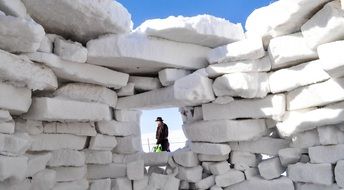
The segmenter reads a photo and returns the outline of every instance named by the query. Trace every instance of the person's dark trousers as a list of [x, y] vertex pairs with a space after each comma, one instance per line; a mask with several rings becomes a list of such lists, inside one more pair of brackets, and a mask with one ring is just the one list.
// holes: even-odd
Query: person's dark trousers
[[161, 142], [162, 150], [163, 151], [171, 152], [170, 151], [169, 147], [169, 143], [168, 139], [166, 139]]

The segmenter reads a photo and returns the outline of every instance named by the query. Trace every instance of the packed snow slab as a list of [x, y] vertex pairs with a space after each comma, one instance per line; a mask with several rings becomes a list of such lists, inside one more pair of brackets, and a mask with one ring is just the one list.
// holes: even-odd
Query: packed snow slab
[[134, 84], [134, 88], [137, 92], [141, 92], [153, 90], [161, 88], [162, 86], [158, 78], [150, 77], [132, 76], [130, 76], [129, 79], [128, 83], [132, 83]]
[[344, 100], [344, 78], [338, 78], [336, 79], [331, 79], [327, 81], [296, 89], [292, 91], [287, 94], [287, 106], [288, 110], [295, 110], [302, 109], [319, 106], [323, 106], [331, 103], [338, 102]]
[[249, 118], [272, 118], [278, 121], [284, 115], [286, 108], [286, 102], [284, 94], [280, 94], [276, 95], [270, 95], [264, 98], [260, 99], [243, 99], [235, 100], [227, 104], [218, 104], [214, 103], [208, 104], [203, 104], [202, 106], [203, 116], [204, 120], [232, 119]]
[[192, 17], [173, 16], [163, 19], [157, 19], [147, 20], [136, 29], [136, 31], [144, 33], [150, 36], [158, 37], [170, 40], [179, 42], [195, 44], [212, 48], [216, 47], [244, 39], [245, 37], [243, 29], [240, 23], [236, 24], [230, 22], [224, 19], [215, 17], [210, 15], [200, 15]]
[[197, 74], [193, 74], [185, 77], [176, 81], [174, 85], [170, 87], [155, 90], [151, 91], [128, 97], [120, 98], [118, 99], [118, 103], [115, 109], [140, 109], [147, 108], [149, 109], [163, 107], [179, 107], [197, 105], [209, 102], [215, 99], [211, 86], [212, 80]]
[[212, 142], [216, 143], [234, 141], [246, 141], [256, 139], [266, 134], [266, 125], [264, 120], [238, 120], [240, 121], [232, 120], [212, 120], [210, 121], [204, 121], [196, 122], [189, 124], [185, 124], [183, 127], [189, 140], [193, 141]]
[[328, 125], [338, 124], [343, 122], [344, 108], [344, 102], [341, 102], [333, 104], [317, 109], [308, 109], [292, 111], [286, 113], [282, 122], [277, 123], [277, 127], [280, 135], [285, 136], [290, 136], [297, 133], [304, 131], [311, 130], [317, 127]]
[[62, 59], [70, 61], [75, 62], [85, 63], [87, 60], [87, 53], [88, 53], [86, 48], [82, 46], [83, 45], [78, 42], [74, 42], [69, 40], [68, 41], [60, 38], [56, 38], [54, 42], [54, 53], [62, 58]]
[[21, 114], [27, 112], [31, 104], [31, 90], [27, 88], [23, 87], [16, 87], [9, 84], [4, 83], [0, 82], [0, 108], [3, 109], [10, 111], [11, 114]]
[[281, 92], [290, 91], [298, 87], [300, 87], [315, 83], [324, 81], [329, 79], [330, 77], [322, 68], [322, 63], [318, 60], [314, 61], [308, 62], [302, 64], [287, 68], [278, 70], [269, 74], [269, 81], [270, 89], [272, 93], [277, 93]]
[[27, 16], [27, 12], [26, 8], [22, 2], [21, 0], [14, 0], [10, 1], [6, 0], [1, 0], [0, 3], [0, 10], [6, 14], [7, 15], [9, 15], [17, 17], [26, 18]]
[[233, 73], [231, 74], [227, 74], [220, 77], [216, 78], [213, 84], [213, 89], [216, 96], [232, 96], [246, 98], [262, 98], [266, 96], [270, 92], [268, 80], [268, 73]]
[[67, 0], [58, 1], [50, 0], [45, 1], [37, 0], [23, 0], [29, 14], [49, 32], [54, 33], [82, 42], [87, 42], [88, 40], [96, 38], [101, 35], [111, 33], [128, 33], [132, 28], [131, 16], [125, 8], [119, 3], [115, 1], [107, 0], [102, 1], [84, 0], [71, 1]]
[[29, 60], [7, 52], [0, 49], [0, 72], [1, 74], [0, 79], [7, 81], [12, 81], [18, 84], [22, 84], [22, 85], [34, 90], [55, 90], [58, 86], [56, 77], [52, 70], [47, 67], [34, 63]]
[[198, 143], [194, 142], [190, 144], [190, 146], [192, 151], [198, 154], [218, 155], [225, 155], [230, 153], [231, 151], [231, 149], [229, 145], [227, 144], [222, 144], [204, 143]]
[[334, 164], [338, 162], [339, 161], [344, 159], [344, 154], [343, 149], [344, 151], [344, 146], [343, 144], [339, 144], [337, 145], [325, 146], [321, 146], [309, 147], [308, 152], [309, 150], [309, 155], [311, 163], [316, 163], [320, 164], [329, 163]]
[[274, 38], [270, 41], [269, 48], [269, 54], [271, 58], [272, 62], [272, 68], [275, 69], [286, 67], [299, 64], [300, 63], [312, 60], [318, 58], [318, 56], [316, 50], [313, 50], [308, 47], [305, 40], [300, 32], [288, 35], [275, 38]]
[[344, 76], [344, 55], [341, 51], [344, 47], [344, 41], [337, 41], [318, 46], [317, 50], [318, 52], [321, 63], [322, 68], [332, 77], [340, 77]]
[[247, 73], [262, 72], [266, 72], [271, 70], [271, 62], [269, 56], [263, 56], [265, 57], [259, 59], [253, 60], [247, 60], [230, 62], [226, 62], [218, 64], [214, 64], [210, 65], [206, 68], [206, 71], [210, 78], [211, 77], [217, 77], [226, 74], [241, 72]]
[[35, 62], [43, 63], [52, 69], [58, 77], [65, 80], [95, 84], [108, 87], [112, 87], [117, 89], [127, 84], [129, 78], [128, 74], [115, 71], [102, 67], [94, 65], [83, 63], [79, 63], [67, 61], [61, 59], [57, 56], [53, 54], [49, 53], [36, 52], [36, 53], [25, 54], [28, 58]]
[[236, 184], [226, 188], [224, 189], [233, 190], [247, 190], [251, 189], [260, 190], [277, 190], [275, 189], [284, 190], [294, 190], [294, 186], [292, 181], [288, 178], [286, 177], [282, 177], [277, 179], [271, 180], [265, 180], [261, 178], [257, 177], [255, 177], [240, 183]]
[[42, 40], [45, 35], [43, 27], [32, 20], [28, 19], [15, 17], [11, 16], [0, 15], [0, 25], [3, 26], [0, 30], [0, 48], [7, 51], [16, 53], [25, 52], [35, 52], [40, 46]]
[[86, 144], [87, 137], [84, 137], [67, 134], [38, 134], [40, 135], [35, 135], [31, 136], [32, 140], [32, 145], [31, 143], [30, 151], [51, 151], [55, 150], [64, 149], [81, 150], [85, 148]]
[[75, 100], [87, 102], [96, 102], [106, 104], [112, 107], [115, 107], [117, 103], [117, 96], [116, 92], [105, 87], [96, 85], [79, 83], [70, 83], [61, 87], [54, 92], [54, 97], [58, 97], [63, 98]]
[[156, 73], [165, 68], [179, 68], [195, 70], [206, 67], [208, 64], [206, 58], [210, 48], [205, 47], [192, 44], [181, 43], [153, 37], [147, 37], [146, 35], [137, 33], [130, 33], [132, 34], [114, 35], [107, 35], [94, 40], [92, 40], [87, 43], [88, 53], [88, 63], [109, 67], [128, 73]]
[[[273, 37], [275, 37], [287, 34], [291, 34], [300, 31], [301, 26], [320, 8], [326, 3], [331, 0], [321, 0], [317, 1], [309, 0], [297, 0], [295, 1], [281, 0], [273, 3], [265, 7], [257, 9], [251, 13], [247, 19], [245, 27], [249, 34], [249, 36], [257, 36], [262, 37], [264, 41], [269, 41]], [[277, 16], [270, 16], [272, 15], [279, 15]]]
[[333, 183], [334, 175], [333, 177], [332, 165], [328, 163], [329, 164], [313, 164], [305, 163], [307, 164], [301, 163], [296, 163], [298, 164], [290, 165], [288, 167], [288, 177], [294, 181], [299, 182], [312, 183], [317, 184], [328, 185], [332, 185]]
[[260, 58], [264, 56], [266, 52], [265, 52], [261, 38], [247, 38], [249, 39], [244, 39], [240, 41], [232, 43], [227, 45], [221, 46], [211, 50], [208, 55], [207, 58], [210, 64], [236, 61], [245, 60], [252, 60]]
[[289, 141], [285, 139], [274, 138], [268, 137], [262, 137], [262, 138], [252, 141], [243, 141], [239, 142], [239, 143], [238, 149], [241, 151], [259, 154], [265, 154], [273, 156], [277, 156], [279, 151], [279, 150], [284, 149], [289, 147]]
[[32, 105], [29, 110], [25, 117], [27, 119], [49, 121], [92, 121], [111, 120], [111, 113], [110, 109], [107, 105], [95, 103], [91, 103], [60, 99], [54, 98], [46, 98], [34, 98]]
[[303, 25], [301, 29], [308, 46], [313, 49], [316, 49], [319, 45], [330, 42], [343, 39], [344, 35], [344, 10], [341, 9], [340, 1], [332, 1], [326, 5], [309, 20]]
[[158, 72], [159, 79], [162, 85], [164, 86], [168, 86], [173, 85], [175, 81], [188, 75], [191, 73], [190, 71], [182, 69], [170, 69], [168, 68]]

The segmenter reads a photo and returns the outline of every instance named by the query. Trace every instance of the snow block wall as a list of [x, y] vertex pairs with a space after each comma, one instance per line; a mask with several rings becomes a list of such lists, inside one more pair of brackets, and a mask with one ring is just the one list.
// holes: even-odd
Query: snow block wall
[[[248, 18], [244, 30], [241, 24], [235, 24], [220, 18], [207, 15], [148, 20], [133, 31], [130, 13], [120, 4], [112, 0], [0, 0], [0, 190], [176, 190], [180, 189], [245, 190], [339, 190], [344, 188], [344, 43], [344, 19], [343, 0], [280, 0], [254, 11]], [[184, 120], [183, 129], [188, 141], [184, 148], [171, 153], [143, 153], [140, 136], [140, 109], [179, 107]]]

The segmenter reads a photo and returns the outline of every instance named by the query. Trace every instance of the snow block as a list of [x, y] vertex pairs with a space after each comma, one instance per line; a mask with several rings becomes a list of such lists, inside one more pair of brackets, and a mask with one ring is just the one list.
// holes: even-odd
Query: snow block
[[117, 89], [121, 87], [126, 86], [129, 78], [129, 74], [119, 72], [102, 67], [84, 63], [80, 63], [68, 61], [63, 60], [57, 56], [53, 54], [47, 53], [37, 52], [35, 53], [25, 54], [28, 58], [35, 62], [43, 63], [44, 64], [51, 68], [58, 77], [65, 80], [99, 85], [107, 87], [111, 87]]
[[6, 14], [6, 15], [10, 15], [16, 17], [26, 18], [27, 16], [27, 12], [26, 8], [22, 2], [21, 0], [12, 0], [14, 1], [1, 0], [0, 3], [0, 10]]
[[309, 156], [311, 160], [311, 163], [330, 163], [335, 164], [337, 161], [342, 160], [344, 159], [344, 153], [343, 148], [344, 150], [344, 144], [337, 144], [339, 145], [325, 146], [321, 146], [309, 147], [308, 152], [309, 152]]
[[144, 161], [142, 160], [137, 160], [132, 162], [131, 162], [127, 164], [127, 175], [130, 180], [140, 180], [144, 178], [144, 170], [145, 172]]
[[[111, 33], [125, 33], [130, 32], [132, 27], [131, 16], [125, 8], [120, 3], [112, 1], [107, 1], [95, 2], [91, 0], [83, 1], [85, 0], [71, 1], [65, 0], [57, 2], [51, 0], [42, 2], [39, 0], [23, 0], [29, 14], [37, 21], [44, 26], [45, 29], [49, 32], [61, 35], [65, 37], [69, 37], [77, 41], [86, 42], [91, 39], [93, 39], [101, 35]], [[50, 11], [54, 8], [54, 12]], [[75, 19], [68, 19], [73, 18]]]
[[343, 26], [344, 20], [344, 12], [341, 8], [341, 5], [339, 1], [332, 1], [326, 5], [309, 20], [304, 24], [301, 28], [302, 33], [307, 43], [310, 48], [315, 49], [320, 45], [326, 43], [338, 40], [341, 40], [344, 36], [344, 24]]
[[112, 179], [111, 182], [111, 189], [114, 190], [132, 190], [132, 185], [131, 181], [127, 178], [115, 178], [117, 179]]
[[269, 55], [272, 61], [272, 69], [276, 69], [296, 65], [308, 61], [313, 60], [318, 58], [316, 50], [312, 50], [307, 46], [306, 42], [301, 33], [295, 33], [288, 35], [274, 38], [270, 41], [269, 48]]
[[53, 167], [69, 166], [80, 167], [84, 165], [85, 165], [85, 153], [70, 149], [58, 149], [60, 150], [55, 150], [51, 152], [52, 155], [48, 163], [48, 166]]
[[114, 136], [110, 136], [99, 134], [95, 135], [97, 136], [91, 137], [91, 138], [89, 146], [89, 149], [94, 150], [111, 150], [117, 146], [117, 141], [115, 137]]
[[136, 29], [137, 32], [141, 32], [146, 34], [150, 36], [154, 36], [174, 41], [179, 41], [179, 42], [195, 44], [212, 48], [216, 47], [244, 39], [245, 38], [243, 29], [240, 23], [236, 24], [230, 22], [224, 19], [219, 18], [209, 15], [199, 15], [194, 17], [172, 16], [168, 17], [164, 19], [157, 19], [147, 20]]
[[41, 42], [45, 35], [43, 27], [31, 19], [20, 18], [11, 16], [0, 15], [0, 25], [3, 26], [0, 30], [0, 48], [3, 50], [14, 53], [33, 52], [37, 51], [40, 46]]
[[87, 170], [86, 166], [82, 166], [84, 167], [58, 167], [50, 168], [56, 172], [56, 182], [70, 182], [80, 180], [84, 178], [86, 176]]
[[249, 152], [237, 151], [232, 151], [230, 157], [230, 163], [234, 165], [235, 169], [242, 170], [244, 170], [243, 171], [253, 167], [257, 167], [260, 160], [255, 154]]
[[254, 141], [245, 141], [239, 142], [239, 147], [237, 148], [241, 151], [243, 151], [260, 154], [265, 154], [273, 156], [277, 156], [280, 149], [288, 148], [289, 146], [289, 141], [284, 139], [273, 138], [269, 137], [263, 137], [259, 139]]
[[0, 154], [3, 155], [15, 156], [22, 155], [29, 149], [31, 144], [31, 140], [29, 136], [27, 134], [23, 133], [16, 133], [13, 135], [1, 134], [0, 132]]
[[341, 187], [344, 187], [344, 161], [342, 160], [340, 161], [338, 161], [335, 167], [335, 171], [334, 169], [336, 183]]
[[85, 157], [85, 163], [88, 164], [110, 164], [112, 161], [112, 152], [110, 151], [99, 151], [86, 149], [84, 150], [83, 150]]
[[87, 60], [87, 54], [88, 52], [86, 48], [82, 46], [83, 45], [77, 42], [68, 41], [60, 38], [56, 38], [54, 42], [54, 53], [60, 57], [65, 60], [74, 62], [85, 63]]
[[50, 151], [68, 148], [71, 149], [76, 150], [80, 150], [84, 148], [86, 143], [86, 137], [82, 137], [68, 134], [41, 134], [37, 135], [31, 136], [32, 140], [32, 144], [30, 148], [31, 151]]
[[169, 157], [169, 154], [167, 152], [163, 152], [159, 153], [152, 152], [150, 153], [144, 153], [142, 156], [146, 167], [147, 166], [163, 166], [167, 165]]
[[27, 59], [18, 56], [7, 52], [0, 49], [0, 70], [1, 74], [0, 79], [5, 80], [12, 81], [16, 83], [22, 84], [27, 87], [34, 90], [55, 90], [58, 86], [56, 77], [54, 73], [50, 68], [43, 66], [39, 64], [33, 63]]
[[247, 73], [262, 72], [266, 72], [271, 70], [271, 62], [269, 56], [264, 56], [263, 58], [252, 60], [235, 61], [231, 62], [227, 62], [216, 64], [209, 65], [206, 69], [207, 74], [208, 73], [209, 77], [217, 77], [226, 74], [241, 72]]
[[215, 99], [212, 89], [212, 80], [197, 74], [193, 74], [177, 80], [173, 86], [156, 90], [151, 91], [128, 97], [119, 98], [118, 103], [116, 109], [132, 109], [157, 108], [176, 107], [193, 106], [198, 105], [209, 102]]
[[317, 127], [328, 125], [337, 124], [343, 122], [344, 110], [343, 105], [344, 107], [344, 102], [340, 102], [338, 103], [329, 105], [322, 108], [316, 109], [312, 109], [297, 111], [293, 111], [287, 112], [284, 118], [283, 122], [277, 123], [277, 127], [279, 131], [280, 135], [285, 136], [283, 137], [289, 136], [293, 134], [308, 130], [311, 130]]
[[116, 109], [114, 112], [115, 118], [117, 121], [122, 122], [139, 122], [142, 114], [142, 112], [137, 110], [120, 110]]
[[160, 81], [163, 86], [168, 86], [173, 85], [175, 81], [188, 75], [191, 73], [190, 71], [182, 69], [176, 69], [169, 68], [159, 71], [158, 76]]
[[107, 178], [109, 179], [104, 179], [94, 180], [90, 181], [90, 185], [89, 190], [111, 190], [111, 179]]
[[308, 62], [295, 66], [283, 69], [270, 73], [269, 77], [269, 81], [270, 89], [272, 93], [277, 93], [281, 92], [290, 91], [299, 87], [305, 86], [311, 84], [324, 81], [329, 79], [330, 77], [321, 67], [321, 61], [317, 60], [317, 61]]
[[269, 90], [268, 73], [233, 73], [231, 74], [227, 74], [217, 78], [216, 79], [213, 84], [213, 89], [216, 96], [227, 96], [225, 95], [245, 98], [263, 98], [269, 93], [270, 89]]
[[280, 177], [281, 175], [285, 170], [280, 161], [279, 157], [275, 157], [265, 160], [264, 160], [260, 163], [258, 165], [259, 172], [262, 177], [267, 180], [275, 179]]
[[326, 126], [317, 128], [317, 129], [319, 136], [320, 144], [323, 145], [331, 145], [340, 144], [344, 144], [344, 133], [342, 130], [342, 124], [337, 124], [339, 125]]
[[298, 190], [340, 190], [340, 187], [338, 185], [334, 184], [329, 186], [327, 185], [323, 185], [307, 183], [296, 183], [295, 189]]
[[6, 83], [2, 83], [0, 80], [0, 108], [3, 109], [8, 110], [11, 114], [18, 115], [19, 115], [28, 111], [31, 104], [31, 90], [27, 88], [23, 87], [16, 87]]
[[0, 155], [0, 180], [3, 181], [6, 179], [13, 178], [19, 180], [23, 180], [25, 177], [25, 171], [27, 170], [27, 166], [28, 158], [23, 156], [19, 157], [10, 157]]
[[142, 34], [136, 33], [130, 33], [132, 34], [118, 35], [107, 35], [94, 40], [92, 40], [87, 43], [88, 55], [88, 63], [105, 66], [128, 73], [154, 73], [166, 68], [175, 68], [192, 69], [194, 70], [202, 68], [208, 65], [206, 57], [210, 49], [202, 46], [195, 45], [170, 41], [160, 38], [148, 37]]
[[285, 166], [287, 166], [291, 164], [295, 164], [300, 161], [302, 154], [303, 153], [307, 153], [308, 151], [304, 149], [298, 148], [287, 148], [279, 150], [278, 155], [282, 165]]
[[296, 182], [301, 182], [318, 184], [327, 185], [331, 185], [333, 184], [333, 180], [334, 178], [331, 164], [313, 164], [305, 163], [307, 164], [300, 163], [296, 163], [298, 164], [290, 165], [288, 167], [288, 171], [287, 169], [288, 176], [290, 179]]
[[219, 175], [227, 173], [230, 169], [230, 164], [226, 161], [222, 161], [224, 162], [214, 163], [213, 163], [209, 165], [209, 169], [212, 174], [216, 176]]
[[203, 104], [202, 106], [203, 116], [204, 120], [212, 120], [227, 119], [250, 118], [269, 118], [271, 117], [276, 120], [280, 120], [284, 114], [286, 109], [286, 102], [284, 94], [279, 94], [277, 95], [270, 95], [262, 99], [235, 100], [227, 104], [218, 104], [214, 103], [210, 104]]
[[195, 166], [199, 165], [199, 161], [196, 154], [191, 151], [187, 150], [181, 150], [183, 149], [179, 150], [178, 150], [173, 153], [173, 160], [178, 164], [184, 167], [197, 167]]
[[[69, 122], [71, 123], [59, 122], [44, 122], [43, 125], [43, 132], [46, 134], [71, 134], [79, 136], [96, 136], [97, 134], [97, 132], [95, 128], [94, 123], [91, 122], [87, 123]], [[34, 135], [38, 133], [33, 134]]]
[[140, 135], [140, 128], [139, 123], [133, 122], [120, 122], [113, 120], [109, 121], [100, 121], [96, 123], [97, 130], [102, 134], [116, 136], [125, 136], [136, 135]]
[[178, 167], [178, 173], [176, 177], [181, 180], [185, 180], [186, 181], [195, 183], [201, 180], [202, 178], [202, 173], [203, 169], [202, 166], [198, 166], [189, 168], [183, 167], [179, 166], [181, 167]]
[[194, 141], [202, 141], [218, 143], [224, 142], [235, 141], [245, 141], [256, 139], [262, 136], [266, 133], [266, 125], [264, 120], [211, 120], [209, 121], [204, 121], [196, 122], [189, 124], [184, 124], [183, 127], [187, 136], [189, 140]]
[[331, 77], [335, 78], [344, 76], [344, 67], [343, 63], [344, 57], [342, 53], [338, 51], [344, 47], [344, 41], [337, 41], [333, 42], [324, 44], [318, 46], [317, 50], [319, 55], [321, 66]]
[[150, 77], [131, 76], [130, 76], [129, 79], [128, 83], [134, 83], [134, 89], [138, 92], [150, 91], [153, 90], [161, 88], [162, 86], [158, 78]]
[[[254, 36], [262, 37], [264, 41], [267, 41], [273, 37], [294, 33], [300, 31], [301, 26], [310, 18], [314, 15], [313, 14], [327, 2], [331, 1], [329, 0], [314, 1], [310, 0], [301, 0], [293, 1], [283, 0], [281, 1], [276, 1], [265, 7], [257, 9], [250, 14], [246, 21], [246, 30]], [[279, 15], [278, 17], [274, 17], [270, 15]], [[268, 42], [264, 43], [268, 45]], [[284, 11], [287, 9], [289, 11]]]
[[48, 169], [46, 169], [39, 172], [33, 176], [31, 181], [32, 187], [30, 188], [37, 190], [41, 190], [52, 189], [54, 186], [56, 182], [56, 173], [54, 170]]
[[203, 143], [195, 143], [195, 142], [190, 144], [191, 148], [192, 151], [199, 154], [217, 155], [225, 155], [230, 153], [231, 149], [229, 145], [227, 144], [221, 144]]
[[34, 98], [31, 106], [28, 112], [24, 117], [27, 119], [49, 121], [81, 121], [79, 122], [86, 121], [92, 121], [111, 120], [111, 114], [110, 109], [107, 105], [95, 103], [91, 103], [60, 99], [56, 98], [46, 98]]
[[51, 158], [52, 154], [50, 153], [32, 153], [34, 154], [29, 153], [24, 155], [28, 158], [28, 161], [26, 173], [25, 177], [32, 177], [41, 171], [43, 171], [46, 167], [48, 162]]
[[87, 190], [89, 186], [89, 184], [87, 180], [83, 179], [81, 180], [80, 180], [69, 182], [60, 182], [56, 183], [52, 190]]
[[207, 58], [209, 63], [211, 64], [229, 62], [244, 60], [253, 60], [258, 59], [263, 57], [266, 53], [263, 47], [263, 44], [261, 38], [247, 38], [249, 39], [244, 39], [240, 41], [228, 44], [228, 45], [218, 47], [210, 51]]
[[307, 148], [309, 147], [316, 146], [320, 145], [319, 136], [319, 135], [316, 129], [312, 129], [314, 130], [309, 130], [304, 132], [298, 133], [294, 135], [290, 136], [293, 138], [291, 140], [290, 147], [295, 148]]
[[215, 177], [215, 182], [217, 186], [224, 187], [230, 186], [241, 182], [245, 180], [245, 177], [243, 172], [236, 170], [232, 169], [227, 172], [223, 174], [219, 175]]
[[256, 177], [255, 177], [238, 184], [236, 184], [227, 188], [224, 189], [227, 190], [246, 190], [250, 189], [261, 190], [277, 190], [275, 189], [282, 190], [294, 190], [294, 186], [292, 181], [288, 178], [287, 177], [283, 177], [273, 180], [266, 180]]
[[113, 148], [115, 149], [113, 151], [114, 153], [123, 154], [132, 154], [138, 152], [142, 150], [141, 138], [136, 136], [128, 136], [126, 137], [118, 137], [116, 138], [117, 142], [117, 146]]
[[87, 178], [90, 179], [95, 179], [112, 178], [116, 178], [125, 177], [126, 175], [126, 166], [125, 164], [121, 164], [111, 163], [112, 164], [108, 164], [102, 165], [104, 164], [99, 165], [93, 164], [87, 165]]
[[211, 175], [213, 176], [211, 176], [204, 178], [196, 183], [195, 186], [196, 188], [201, 189], [209, 189], [213, 186], [215, 185], [215, 176]]

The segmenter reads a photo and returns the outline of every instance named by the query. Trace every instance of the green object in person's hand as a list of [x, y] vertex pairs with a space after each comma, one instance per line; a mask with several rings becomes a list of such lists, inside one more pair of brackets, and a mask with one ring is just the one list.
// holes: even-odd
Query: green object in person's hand
[[153, 152], [162, 152], [162, 146], [160, 145], [155, 146], [153, 148]]

